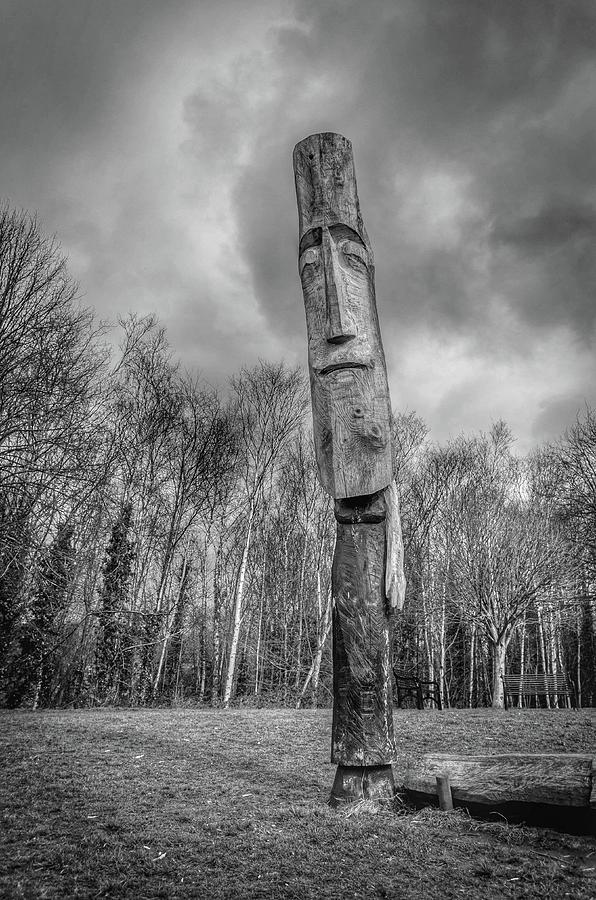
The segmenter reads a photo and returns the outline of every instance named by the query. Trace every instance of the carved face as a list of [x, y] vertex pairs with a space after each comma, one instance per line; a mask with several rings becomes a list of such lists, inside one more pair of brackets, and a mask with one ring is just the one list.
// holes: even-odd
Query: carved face
[[299, 268], [306, 311], [315, 444], [320, 475], [323, 485], [334, 498], [343, 498], [370, 494], [387, 486], [391, 479], [390, 408], [384, 356], [379, 329], [374, 290], [374, 267], [371, 253], [358, 233], [345, 224], [338, 223], [311, 229], [304, 234], [299, 248]]

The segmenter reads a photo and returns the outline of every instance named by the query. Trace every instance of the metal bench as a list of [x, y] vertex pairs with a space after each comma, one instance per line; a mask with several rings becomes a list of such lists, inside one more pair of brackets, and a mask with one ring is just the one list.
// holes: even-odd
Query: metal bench
[[397, 696], [397, 706], [403, 708], [404, 704], [420, 709], [435, 707], [441, 711], [442, 705], [439, 684], [435, 681], [422, 681], [417, 676], [401, 671], [394, 667], [393, 671], [395, 679]]
[[[523, 696], [527, 697], [531, 696], [538, 697], [544, 696], [561, 698], [565, 697], [569, 698], [572, 707], [576, 708], [576, 695], [575, 688], [570, 678], [565, 673], [543, 673], [539, 674], [514, 674], [502, 675], [505, 709], [509, 709], [509, 705], [513, 706], [513, 698]], [[508, 697], [512, 699], [508, 704]]]

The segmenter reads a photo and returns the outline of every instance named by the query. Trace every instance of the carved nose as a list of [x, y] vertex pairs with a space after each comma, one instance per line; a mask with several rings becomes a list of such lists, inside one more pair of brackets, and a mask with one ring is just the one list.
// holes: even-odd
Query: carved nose
[[326, 336], [328, 342], [336, 344], [342, 344], [357, 337], [352, 320], [347, 314], [345, 293], [336, 249], [327, 229], [323, 229], [322, 237], [327, 309]]

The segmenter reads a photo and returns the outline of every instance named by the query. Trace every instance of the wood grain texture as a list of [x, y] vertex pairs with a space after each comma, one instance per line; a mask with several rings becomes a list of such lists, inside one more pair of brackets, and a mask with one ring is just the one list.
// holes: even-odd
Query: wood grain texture
[[396, 758], [393, 729], [391, 672], [392, 622], [385, 594], [385, 500], [382, 494], [371, 498], [370, 503], [343, 501], [336, 503], [337, 538], [332, 571], [334, 699], [331, 760], [346, 767], [387, 765]]
[[449, 811], [453, 810], [453, 800], [451, 792], [449, 775], [443, 774], [436, 776], [436, 783], [439, 808], [444, 811]]
[[338, 765], [330, 797], [329, 804], [334, 807], [366, 800], [384, 802], [391, 801], [395, 794], [395, 785], [393, 771], [391, 765], [356, 767]]
[[316, 133], [305, 138], [296, 145], [293, 152], [293, 163], [299, 218], [299, 240], [314, 228], [344, 223], [360, 235], [365, 245], [370, 246], [360, 211], [352, 146], [348, 139], [338, 133]]
[[436, 798], [436, 776], [448, 774], [453, 799], [462, 803], [497, 805], [509, 803], [525, 803], [567, 807], [589, 807], [592, 784], [592, 756], [579, 754], [535, 754], [515, 753], [495, 755], [457, 755], [436, 753], [425, 755], [404, 771], [404, 786], [408, 792], [418, 795], [424, 794]]
[[385, 594], [389, 602], [390, 607], [394, 610], [402, 610], [405, 601], [406, 589], [406, 581], [404, 569], [404, 550], [397, 487], [393, 480], [385, 492], [387, 508], [386, 525], [386, 536], [387, 540], [386, 551], [385, 586]]
[[320, 480], [326, 490], [336, 499], [371, 494], [388, 486], [392, 478], [391, 440], [390, 433], [391, 412], [385, 360], [379, 326], [375, 296], [373, 255], [360, 213], [351, 144], [341, 135], [326, 133], [310, 136], [296, 146], [293, 155], [299, 218], [299, 269], [306, 313], [314, 440]]
[[360, 212], [351, 142], [341, 135], [325, 132], [307, 137], [295, 147], [293, 159], [299, 218], [299, 268], [306, 315], [315, 448], [320, 482], [336, 501], [337, 537], [332, 576], [333, 608], [334, 707], [332, 737], [332, 761], [339, 763], [336, 790], [351, 795], [361, 773], [350, 780], [346, 770], [388, 766], [395, 757], [392, 709], [391, 656], [391, 611], [403, 602], [403, 553], [397, 496], [391, 492], [389, 517], [386, 490], [392, 482], [391, 411], [385, 361], [376, 306], [373, 254]]

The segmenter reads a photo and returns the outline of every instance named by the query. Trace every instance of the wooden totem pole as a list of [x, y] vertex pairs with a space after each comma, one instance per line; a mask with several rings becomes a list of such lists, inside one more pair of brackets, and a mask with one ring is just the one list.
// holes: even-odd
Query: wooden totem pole
[[391, 764], [395, 757], [392, 710], [392, 612], [402, 604], [405, 587], [401, 533], [397, 495], [392, 474], [391, 411], [386, 369], [375, 300], [373, 252], [360, 213], [351, 142], [337, 133], [321, 133], [304, 138], [294, 149], [293, 159], [299, 218], [299, 268], [306, 313], [315, 450], [321, 484], [334, 499], [337, 536], [332, 570], [334, 698], [331, 760], [338, 764], [330, 801], [332, 805], [364, 798], [388, 798], [395, 792]]

